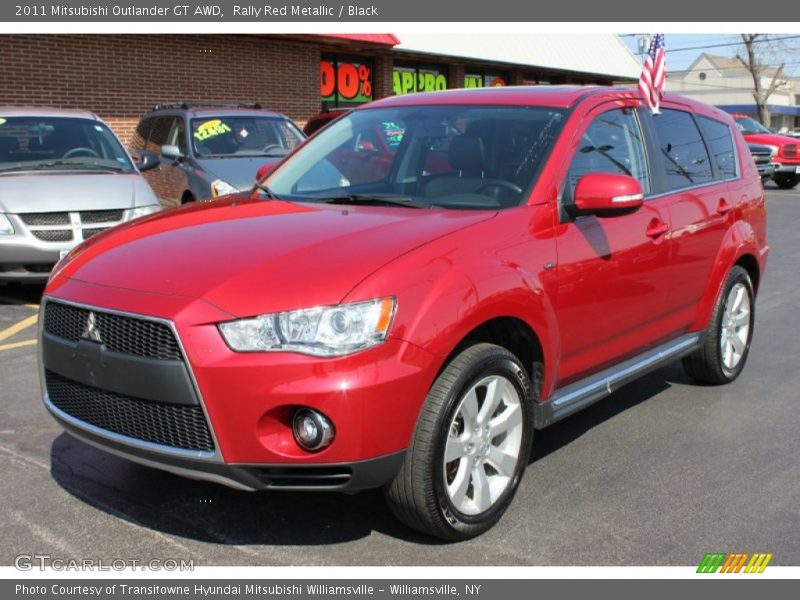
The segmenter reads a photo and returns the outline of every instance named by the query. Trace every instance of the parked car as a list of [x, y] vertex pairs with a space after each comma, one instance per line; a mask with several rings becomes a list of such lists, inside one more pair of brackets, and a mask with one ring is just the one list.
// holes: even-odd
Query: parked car
[[258, 169], [266, 163], [279, 161], [306, 137], [289, 118], [281, 114], [264, 110], [259, 105], [223, 104], [212, 106], [183, 103], [157, 105], [152, 111], [144, 115], [137, 126], [131, 148], [134, 155], [143, 150], [160, 154], [161, 165], [147, 174], [148, 180], [165, 206], [172, 206], [244, 190], [251, 189]]
[[774, 133], [757, 121], [747, 115], [735, 114], [733, 116], [747, 142], [771, 147], [773, 153], [772, 160], [775, 166], [774, 181], [781, 189], [793, 189], [800, 181], [800, 153], [798, 153], [798, 140], [790, 136]]
[[[753, 331], [755, 299], [767, 262], [766, 205], [759, 175], [733, 119], [718, 109], [670, 94], [664, 97], [661, 114], [653, 118], [634, 91], [615, 88], [545, 86], [451, 91], [387, 98], [354, 110], [311, 138], [252, 191], [148, 217], [91, 240], [65, 260], [49, 282], [42, 304], [41, 371], [45, 406], [70, 433], [100, 448], [167, 471], [249, 490], [357, 490], [382, 487], [395, 514], [409, 526], [445, 539], [467, 539], [490, 529], [507, 509], [529, 462], [534, 432], [574, 413], [648, 372], [680, 358], [691, 378], [720, 385], [737, 379], [746, 363]], [[355, 183], [340, 156], [358, 152], [358, 139], [380, 130], [387, 137], [390, 160], [373, 163], [372, 178]]]
[[773, 178], [776, 166], [772, 161], [773, 150], [771, 147], [752, 143], [748, 143], [748, 147], [760, 176], [763, 183]]
[[87, 112], [36, 108], [0, 107], [0, 283], [11, 281], [45, 281], [60, 256], [81, 242], [114, 225], [159, 210], [158, 200], [139, 172], [157, 166], [158, 158], [149, 154], [143, 154], [141, 163], [135, 164], [109, 127], [95, 115]]
[[350, 109], [328, 109], [316, 114], [309, 119], [303, 128], [303, 133], [309, 137], [337, 118], [347, 113]]

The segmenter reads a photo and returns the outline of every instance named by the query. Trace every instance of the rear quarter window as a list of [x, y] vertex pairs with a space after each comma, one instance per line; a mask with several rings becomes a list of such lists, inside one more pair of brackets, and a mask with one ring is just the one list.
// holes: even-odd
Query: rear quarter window
[[717, 166], [721, 176], [724, 179], [729, 179], [737, 177], [738, 171], [733, 139], [731, 130], [729, 126], [713, 119], [704, 117], [697, 117], [705, 136], [714, 162]]

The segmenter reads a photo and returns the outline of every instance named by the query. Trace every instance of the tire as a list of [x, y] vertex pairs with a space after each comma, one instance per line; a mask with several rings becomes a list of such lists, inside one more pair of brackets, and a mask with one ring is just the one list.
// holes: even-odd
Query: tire
[[786, 189], [784, 190], [793, 189], [800, 181], [800, 175], [790, 174], [781, 174], [779, 173], [774, 175], [774, 180], [777, 186], [781, 189]]
[[[400, 472], [385, 490], [388, 503], [398, 519], [415, 529], [446, 540], [460, 540], [475, 537], [490, 529], [502, 516], [512, 500], [528, 462], [533, 437], [533, 403], [537, 394], [526, 371], [515, 356], [503, 348], [492, 344], [480, 343], [467, 348], [451, 361], [435, 381], [425, 400]], [[445, 452], [456, 458], [446, 463]], [[485, 404], [490, 398], [497, 399], [497, 403]], [[492, 438], [491, 423], [497, 433]], [[469, 428], [469, 420], [477, 425]]]
[[688, 375], [699, 382], [718, 385], [729, 383], [736, 379], [744, 368], [748, 355], [753, 334], [755, 313], [755, 297], [750, 277], [745, 269], [737, 265], [730, 271], [713, 310], [709, 324], [703, 335], [701, 348], [683, 359], [683, 365]]

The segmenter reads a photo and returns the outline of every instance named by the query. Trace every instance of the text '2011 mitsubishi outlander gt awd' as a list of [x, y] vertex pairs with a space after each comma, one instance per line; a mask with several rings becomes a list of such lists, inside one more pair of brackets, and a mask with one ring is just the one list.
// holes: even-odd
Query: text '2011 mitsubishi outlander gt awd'
[[612, 88], [556, 87], [449, 91], [389, 98], [349, 112], [296, 150], [252, 191], [148, 216], [93, 237], [65, 258], [52, 275], [41, 306], [41, 375], [46, 407], [70, 433], [96, 446], [147, 465], [248, 490], [354, 490], [382, 487], [395, 514], [412, 527], [448, 539], [469, 538], [489, 529], [507, 509], [527, 465], [535, 431], [585, 407], [642, 374], [679, 358], [694, 379], [719, 385], [736, 379], [745, 365], [753, 332], [755, 299], [767, 257], [765, 194], [746, 144], [732, 119], [717, 109], [675, 96], [666, 96], [659, 115], [651, 115], [632, 91]]

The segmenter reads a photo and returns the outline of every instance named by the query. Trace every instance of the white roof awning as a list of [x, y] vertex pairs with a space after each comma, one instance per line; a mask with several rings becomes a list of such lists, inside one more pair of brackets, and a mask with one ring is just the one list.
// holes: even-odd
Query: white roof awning
[[514, 33], [492, 34], [411, 34], [403, 33], [397, 35], [401, 42], [393, 49], [399, 51], [439, 55], [445, 57], [507, 63], [522, 66], [538, 67], [607, 76], [622, 79], [637, 80], [642, 66], [616, 34], [518, 34]]

